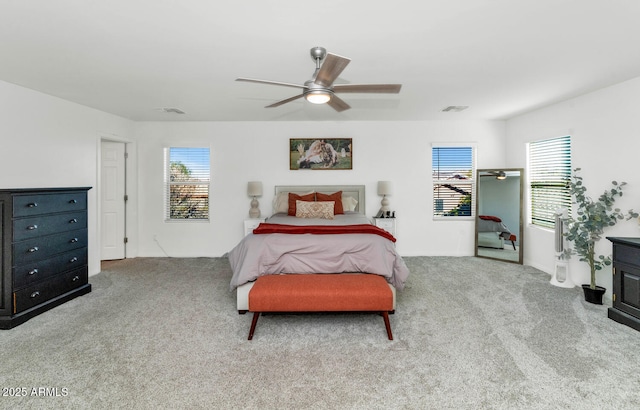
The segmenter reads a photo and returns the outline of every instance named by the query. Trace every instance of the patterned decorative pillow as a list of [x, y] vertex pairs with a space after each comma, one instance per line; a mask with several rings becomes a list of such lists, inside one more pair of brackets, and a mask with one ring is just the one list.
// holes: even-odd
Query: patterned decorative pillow
[[303, 218], [313, 218], [330, 219], [334, 219], [334, 201], [324, 201], [310, 202], [297, 200], [296, 203], [296, 217]]

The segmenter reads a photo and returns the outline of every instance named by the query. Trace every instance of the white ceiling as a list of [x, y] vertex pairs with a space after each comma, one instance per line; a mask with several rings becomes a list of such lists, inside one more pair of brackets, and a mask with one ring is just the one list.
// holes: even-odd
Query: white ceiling
[[[3, 0], [0, 4], [0, 80], [25, 87], [134, 120], [256, 121], [319, 120], [364, 120], [504, 119], [574, 96], [640, 76], [640, 0], [478, 0], [430, 1], [326, 0], [319, 2], [284, 0], [207, 1], [203, 0]], [[263, 107], [300, 92], [293, 88], [236, 82], [235, 77], [248, 77], [302, 84], [309, 79], [315, 67], [308, 50], [316, 45], [352, 60], [336, 83], [403, 83], [400, 95], [342, 94], [352, 108], [339, 114], [326, 105], [314, 106], [300, 99], [277, 108]], [[444, 113], [440, 110], [451, 105], [470, 106], [466, 111]], [[185, 115], [158, 112], [163, 106], [185, 110]]]

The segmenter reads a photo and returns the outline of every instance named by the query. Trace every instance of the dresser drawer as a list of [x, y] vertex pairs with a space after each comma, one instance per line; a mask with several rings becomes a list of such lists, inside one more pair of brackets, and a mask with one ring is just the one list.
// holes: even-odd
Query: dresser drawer
[[59, 273], [75, 269], [87, 265], [88, 260], [87, 255], [87, 248], [85, 247], [61, 254], [54, 257], [33, 262], [18, 266], [13, 268], [13, 285], [15, 289], [21, 288]]
[[394, 218], [374, 218], [374, 224], [378, 227], [388, 232], [395, 237], [396, 235], [396, 219]]
[[55, 192], [57, 193], [25, 195], [15, 195], [13, 201], [13, 216], [18, 217], [38, 215], [58, 212], [62, 212], [80, 210], [86, 210], [87, 206], [86, 196], [86, 192]]
[[616, 262], [627, 263], [625, 264], [640, 266], [640, 248], [624, 244], [616, 243], [614, 246], [614, 263]]
[[65, 252], [76, 249], [82, 248], [87, 246], [87, 229], [80, 229], [80, 230], [61, 233], [27, 240], [13, 244], [13, 266], [19, 266], [26, 263], [38, 261], [52, 256], [56, 254]]
[[389, 230], [393, 228], [393, 221], [389, 220], [382, 220], [380, 219], [376, 221], [376, 226], [377, 226], [385, 230]]
[[18, 219], [14, 220], [13, 224], [14, 228], [14, 236], [13, 241], [16, 242], [31, 238], [34, 238], [55, 233], [85, 228], [87, 227], [87, 217], [86, 212], [74, 212]]
[[81, 286], [88, 283], [88, 269], [85, 267], [80, 269], [62, 274], [37, 283], [29, 287], [14, 292], [14, 314], [18, 313], [45, 302], [52, 298], [56, 297]]

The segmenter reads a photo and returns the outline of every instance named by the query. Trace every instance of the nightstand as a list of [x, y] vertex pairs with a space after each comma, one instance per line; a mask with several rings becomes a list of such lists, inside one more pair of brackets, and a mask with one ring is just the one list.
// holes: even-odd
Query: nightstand
[[245, 219], [244, 222], [244, 234], [245, 236], [252, 232], [259, 224], [265, 221], [265, 218], [257, 218], [255, 219]]
[[383, 229], [391, 234], [395, 237], [396, 237], [396, 218], [374, 218], [374, 225], [382, 229]]

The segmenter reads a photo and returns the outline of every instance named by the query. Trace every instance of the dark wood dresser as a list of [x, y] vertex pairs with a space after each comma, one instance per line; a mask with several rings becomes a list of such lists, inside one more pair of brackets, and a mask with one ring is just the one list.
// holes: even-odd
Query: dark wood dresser
[[613, 306], [608, 309], [608, 317], [618, 322], [629, 326], [640, 331], [640, 238], [611, 237], [607, 237], [613, 244], [613, 290], [612, 294]]
[[8, 329], [18, 325], [37, 315], [76, 297], [91, 292], [91, 286], [88, 282], [87, 221], [87, 192], [90, 187], [74, 188], [22, 189], [0, 190], [0, 297], [0, 329]]

